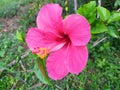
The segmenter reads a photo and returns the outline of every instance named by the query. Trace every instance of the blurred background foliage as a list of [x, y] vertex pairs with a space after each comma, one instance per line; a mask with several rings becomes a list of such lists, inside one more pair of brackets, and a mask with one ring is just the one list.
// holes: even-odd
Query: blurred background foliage
[[[79, 76], [70, 74], [62, 80], [58, 81], [56, 81], [50, 80], [52, 84], [53, 85], [48, 85], [44, 84], [41, 82], [39, 80], [36, 76], [33, 69], [35, 62], [35, 57], [28, 49], [25, 43], [24, 42], [25, 35], [27, 31], [27, 29], [36, 25], [35, 21], [37, 13], [41, 6], [47, 3], [59, 3], [63, 8], [63, 17], [70, 14], [75, 12], [74, 9], [74, 1], [72, 0], [1, 0], [0, 3], [0, 90], [120, 90], [120, 37], [120, 32], [118, 32], [118, 38], [115, 38], [105, 32], [103, 33], [92, 35], [92, 39], [88, 45], [89, 51], [89, 58], [87, 66], [83, 72], [78, 75]], [[101, 5], [111, 11], [117, 11], [120, 7], [120, 0], [101, 0]], [[77, 0], [78, 8], [83, 5], [93, 0]], [[116, 25], [117, 25], [118, 29], [120, 29], [120, 20], [111, 24]], [[96, 4], [98, 5], [98, 1], [96, 0]], [[103, 42], [98, 43], [101, 39], [102, 41]]]

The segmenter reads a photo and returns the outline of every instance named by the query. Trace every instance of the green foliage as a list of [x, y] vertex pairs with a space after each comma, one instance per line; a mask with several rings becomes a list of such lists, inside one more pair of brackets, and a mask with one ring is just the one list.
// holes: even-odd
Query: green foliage
[[4, 57], [5, 56], [5, 52], [6, 51], [2, 50], [0, 52], [0, 57]]
[[115, 8], [116, 7], [120, 6], [120, 0], [116, 0], [114, 4]]
[[25, 42], [25, 33], [21, 31], [17, 31], [16, 33], [16, 37], [19, 41], [24, 42]]
[[[113, 47], [113, 44], [111, 43], [117, 42], [115, 43], [120, 44], [119, 39], [113, 39], [109, 38], [107, 39], [103, 42], [97, 46], [93, 49], [94, 48], [89, 49], [91, 50], [90, 52], [91, 58], [89, 62], [88, 61], [89, 66], [88, 67], [89, 71], [91, 71], [89, 75], [92, 77], [88, 79], [90, 83], [86, 84], [86, 89], [90, 88], [91, 89], [96, 89], [100, 88], [98, 89], [103, 90], [110, 89], [108, 90], [114, 89], [115, 86], [115, 90], [118, 90], [120, 87], [119, 88], [120, 83], [120, 79], [118, 79], [120, 71], [119, 70], [119, 60], [120, 62], [119, 57], [119, 52], [118, 54], [119, 47], [117, 48], [118, 47]], [[94, 51], [94, 55], [93, 53]], [[112, 54], [112, 58], [111, 56]], [[96, 82], [96, 86], [95, 84]]]
[[[0, 16], [6, 17], [7, 16], [13, 17], [11, 16], [16, 15], [16, 10], [17, 10], [19, 6], [19, 2], [16, 1], [18, 0], [1, 0], [0, 3]], [[8, 16], [8, 14], [9, 14], [9, 15]]]
[[97, 7], [98, 15], [99, 15], [101, 20], [103, 21], [107, 21], [109, 19], [110, 15], [110, 11], [103, 7], [99, 6]]
[[108, 23], [115, 22], [116, 21], [120, 21], [120, 12], [115, 12], [114, 10], [111, 14], [110, 19], [109, 17]]
[[95, 1], [91, 1], [91, 2], [82, 6], [78, 9], [77, 13], [82, 15], [86, 17], [90, 24], [94, 22], [96, 18], [96, 2]]
[[35, 26], [36, 22], [35, 19], [36, 21], [36, 16], [41, 5], [41, 1], [37, 0], [36, 1], [36, 3], [34, 3], [34, 6], [27, 8], [25, 14], [22, 14], [21, 17], [22, 19], [19, 20], [19, 22], [22, 26], [21, 29], [25, 30], [29, 28], [27, 27]]
[[108, 34], [112, 36], [113, 37], [118, 38], [119, 37], [119, 33], [117, 29], [114, 25], [110, 25], [112, 26], [108, 26]]
[[36, 74], [36, 75], [40, 80], [41, 81], [46, 84], [50, 85], [50, 83], [49, 79], [47, 75], [46, 68], [45, 67], [42, 59], [38, 59], [37, 58], [36, 63], [34, 67], [34, 70]]
[[102, 33], [108, 31], [107, 27], [105, 25], [102, 21], [98, 20], [97, 20], [90, 26], [92, 26], [91, 29], [91, 33], [94, 34]]
[[[111, 12], [107, 9], [101, 6], [96, 6], [96, 2], [94, 1], [92, 1], [87, 4], [85, 4], [78, 9], [78, 14], [80, 14], [86, 17], [86, 19], [90, 22], [91, 26], [91, 34], [93, 34], [106, 33], [106, 32], [113, 37], [117, 38], [119, 36], [118, 31], [119, 26], [115, 26], [115, 28], [109, 28], [114, 26], [111, 26], [112, 21], [113, 22], [116, 22], [120, 20], [120, 12], [113, 11]], [[97, 14], [97, 18], [96, 16]]]
[[4, 62], [0, 62], [0, 69], [1, 69], [5, 68], [6, 64]]
[[23, 0], [25, 1], [21, 0], [1, 0], [0, 3], [0, 17], [12, 17], [16, 15], [18, 10], [20, 7], [20, 5], [25, 5], [26, 3], [26, 5], [31, 2], [33, 1], [31, 0]]
[[[6, 12], [7, 10], [12, 12], [12, 10], [17, 13], [20, 12], [18, 16], [18, 14], [5, 13], [7, 14], [1, 13], [2, 17], [1, 18], [7, 20], [2, 16], [7, 17], [12, 17], [16, 15], [15, 18], [19, 16], [18, 20], [17, 20], [20, 25], [15, 29], [14, 30], [14, 25], [13, 23], [13, 28], [9, 28], [9, 31], [5, 32], [4, 29], [6, 24], [5, 22], [2, 26], [0, 21], [0, 90], [54, 90], [67, 90], [65, 89], [72, 90], [119, 90], [120, 88], [120, 46], [119, 48], [120, 43], [119, 36], [120, 32], [118, 30], [120, 26], [119, 12], [114, 11], [110, 8], [114, 6], [112, 6], [108, 8], [111, 12], [110, 11], [110, 16], [106, 21], [101, 19], [101, 15], [99, 18], [96, 18], [98, 9], [94, 1], [89, 3], [88, 6], [84, 5], [83, 6], [79, 8], [78, 13], [85, 16], [89, 21], [91, 24], [91, 28], [92, 37], [90, 43], [88, 44], [89, 52], [89, 59], [85, 69], [78, 75], [74, 75], [70, 74], [66, 77], [63, 79], [59, 81], [54, 81], [50, 79], [51, 84], [53, 85], [46, 85], [39, 80], [40, 76], [41, 78], [40, 68], [39, 68], [33, 64], [35, 64], [35, 60], [37, 60], [36, 55], [32, 54], [32, 52], [28, 53], [28, 48], [24, 43], [17, 41], [19, 40], [23, 41], [24, 40], [24, 36], [22, 33], [27, 31], [28, 27], [31, 27], [36, 26], [35, 23], [35, 19], [38, 11], [41, 6], [46, 3], [45, 0], [37, 0], [32, 0], [30, 3], [30, 0], [19, 0], [23, 3], [18, 5], [18, 1], [14, 3], [15, 0], [5, 0], [1, 0], [0, 5], [0, 7], [6, 6], [16, 7], [17, 4], [18, 6], [19, 7], [14, 9], [10, 8], [0, 8], [0, 12], [2, 12], [2, 9]], [[63, 12], [64, 16], [74, 12], [73, 5], [73, 1], [67, 0], [68, 2], [69, 3], [65, 4], [64, 0], [46, 0], [50, 2], [56, 2], [60, 3], [63, 7]], [[106, 39], [102, 42], [97, 45], [98, 46], [93, 47], [94, 42], [99, 41], [102, 37], [106, 37]], [[78, 6], [83, 4], [91, 0], [77, 0], [78, 2]], [[114, 1], [112, 0], [102, 0], [102, 5], [107, 6], [107, 1], [112, 2]], [[2, 4], [3, 1], [5, 2], [5, 1], [9, 2], [7, 5]], [[22, 8], [25, 12], [18, 11], [21, 6]], [[35, 72], [39, 73], [38, 77], [36, 77]], [[68, 11], [64, 11], [66, 7], [68, 7]], [[20, 58], [24, 56], [25, 54], [26, 56], [24, 58]], [[34, 70], [34, 65], [36, 68], [36, 70]], [[115, 4], [113, 3], [108, 6]], [[42, 67], [41, 64], [40, 62], [40, 67]], [[26, 55], [26, 53], [30, 54]], [[88, 14], [91, 13], [90, 15]], [[116, 38], [111, 38], [114, 37]]]

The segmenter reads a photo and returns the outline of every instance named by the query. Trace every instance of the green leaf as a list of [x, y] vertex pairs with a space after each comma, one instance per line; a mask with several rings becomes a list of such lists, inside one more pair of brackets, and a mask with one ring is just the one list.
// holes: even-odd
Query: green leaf
[[117, 12], [113, 11], [108, 21], [108, 23], [115, 22], [115, 21], [119, 21], [120, 19], [120, 12]]
[[5, 63], [1, 61], [0, 64], [0, 69], [2, 69], [6, 67], [6, 64]]
[[96, 20], [91, 26], [91, 33], [94, 34], [102, 33], [107, 31], [107, 27], [105, 25], [102, 21]]
[[120, 6], [120, 0], [116, 0], [114, 5], [115, 7]]
[[108, 26], [108, 34], [112, 36], [113, 37], [118, 38], [119, 37], [119, 33], [116, 27], [112, 25], [110, 26]]
[[0, 53], [0, 57], [4, 57], [5, 54], [5, 50], [1, 50]]
[[17, 31], [16, 34], [16, 38], [20, 41], [25, 42], [25, 38], [24, 40], [25, 34], [21, 31]]
[[39, 79], [41, 81], [46, 84], [50, 85], [50, 81], [47, 74], [46, 69], [44, 65], [43, 60], [39, 59], [38, 60], [37, 58], [36, 63], [34, 67], [34, 70], [36, 74], [36, 75]]
[[91, 3], [85, 4], [78, 9], [77, 12], [79, 14], [84, 15], [82, 16], [86, 17], [90, 24], [94, 22], [96, 18], [96, 2], [94, 1], [89, 2]]
[[103, 7], [99, 6], [97, 8], [98, 15], [99, 15], [101, 20], [103, 21], [107, 21], [109, 19], [110, 15], [110, 11]]

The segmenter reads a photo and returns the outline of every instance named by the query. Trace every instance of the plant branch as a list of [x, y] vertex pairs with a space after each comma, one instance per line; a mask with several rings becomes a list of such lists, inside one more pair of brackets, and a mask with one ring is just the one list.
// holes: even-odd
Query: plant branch
[[22, 61], [20, 60], [19, 62], [21, 66], [21, 67], [25, 72], [26, 70]]
[[77, 0], [74, 0], [74, 10], [76, 14], [77, 12]]
[[55, 84], [56, 88], [58, 88], [60, 90], [65, 90], [60, 87], [61, 86], [56, 85]]
[[107, 39], [107, 37], [103, 37], [103, 38], [98, 40], [93, 43], [92, 47], [94, 47], [98, 45], [100, 43], [106, 39]]
[[[101, 0], [98, 0], [98, 6], [101, 6]], [[97, 13], [97, 18], [99, 18], [99, 15]]]
[[[24, 55], [21, 56], [20, 63], [23, 70], [25, 70], [25, 69], [21, 61], [23, 59], [29, 55], [30, 50], [27, 50]], [[10, 67], [18, 62], [15, 60], [14, 60], [8, 64], [7, 65], [6, 67]], [[7, 68], [1, 68], [0, 71], [2, 72]]]
[[43, 84], [40, 83], [36, 83], [38, 84], [34, 84], [31, 88], [30, 86], [29, 90], [33, 90], [37, 87], [41, 86]]
[[12, 87], [11, 90], [14, 90], [15, 86], [16, 88], [17, 82], [15, 82]]
[[120, 12], [120, 8], [116, 11]]
[[101, 0], [98, 0], [98, 6], [101, 6]]

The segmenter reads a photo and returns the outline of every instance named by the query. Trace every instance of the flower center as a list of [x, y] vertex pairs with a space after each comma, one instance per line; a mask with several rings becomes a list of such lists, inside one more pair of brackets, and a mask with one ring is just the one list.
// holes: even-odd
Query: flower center
[[61, 43], [65, 42], [64, 46], [65, 44], [65, 46], [71, 43], [71, 41], [68, 34], [61, 33], [60, 35], [61, 37], [60, 38], [56, 38], [56, 41], [60, 43], [61, 41]]
[[47, 48], [41, 48], [37, 47], [39, 48], [34, 48], [34, 52], [33, 53], [38, 55], [39, 57], [43, 59], [44, 58], [48, 55], [49, 51]]
[[37, 55], [41, 58], [43, 59], [44, 58], [48, 55], [49, 51], [47, 48], [39, 48], [38, 51]]
[[68, 35], [67, 34], [63, 34], [63, 40], [67, 43], [64, 45], [67, 45], [71, 43], [71, 41]]

